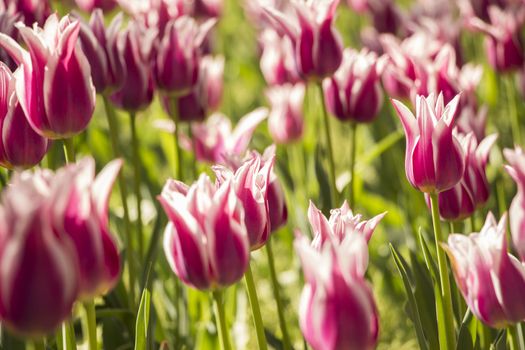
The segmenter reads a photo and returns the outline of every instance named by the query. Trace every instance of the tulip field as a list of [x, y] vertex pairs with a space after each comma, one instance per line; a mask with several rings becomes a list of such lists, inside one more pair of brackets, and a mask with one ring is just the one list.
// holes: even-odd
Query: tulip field
[[525, 143], [525, 0], [0, 0], [0, 350], [124, 350], [233, 349], [320, 350], [419, 349], [428, 350], [525, 350]]

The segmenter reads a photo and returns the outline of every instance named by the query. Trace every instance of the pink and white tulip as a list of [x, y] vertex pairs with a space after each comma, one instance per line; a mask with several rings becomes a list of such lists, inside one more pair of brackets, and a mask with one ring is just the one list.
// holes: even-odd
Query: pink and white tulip
[[517, 192], [511, 203], [509, 211], [510, 221], [510, 230], [513, 244], [522, 261], [525, 261], [525, 153], [520, 146], [516, 146], [515, 149], [504, 149], [504, 155], [509, 165], [505, 166], [506, 169], [516, 183], [517, 187]]
[[287, 84], [280, 86], [275, 86], [271, 87], [266, 90], [266, 95], [271, 105], [271, 109], [268, 120], [268, 127], [270, 134], [275, 142], [279, 144], [287, 144], [301, 139], [303, 135], [304, 125], [303, 104], [306, 90], [304, 83], [298, 83], [294, 85]]
[[262, 53], [260, 61], [260, 65], [261, 71], [268, 85], [280, 85], [288, 83], [294, 83], [299, 82], [300, 78], [294, 58], [294, 48], [291, 39], [287, 36], [281, 36], [273, 29], [267, 28], [260, 34], [260, 40], [262, 47]]

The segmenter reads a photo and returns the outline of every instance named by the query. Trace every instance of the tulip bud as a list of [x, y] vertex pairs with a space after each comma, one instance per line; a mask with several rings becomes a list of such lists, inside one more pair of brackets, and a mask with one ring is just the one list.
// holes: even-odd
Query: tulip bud
[[475, 136], [479, 143], [485, 136], [485, 132], [487, 121], [488, 113], [488, 109], [486, 105], [484, 105], [476, 111], [474, 107], [468, 105], [461, 109], [461, 113], [457, 119], [457, 127], [459, 132], [466, 134], [472, 132]]
[[261, 71], [268, 85], [280, 85], [288, 83], [297, 83], [300, 79], [294, 59], [294, 50], [293, 45], [289, 37], [285, 36], [280, 36], [275, 30], [267, 28], [261, 33], [262, 55], [260, 61], [260, 65]]
[[61, 190], [56, 193], [54, 211], [53, 225], [57, 231], [67, 233], [74, 245], [79, 262], [79, 298], [88, 300], [105, 293], [117, 283], [120, 270], [120, 259], [116, 244], [109, 231], [108, 214], [108, 206], [112, 187], [122, 165], [122, 160], [116, 160], [110, 163], [95, 177], [95, 163], [93, 158], [85, 158], [75, 164], [69, 165], [57, 172], [54, 182], [58, 184], [64, 184]]
[[197, 18], [216, 18], [221, 16], [224, 6], [224, 0], [195, 0], [193, 11], [193, 15]]
[[325, 79], [323, 83], [326, 105], [328, 110], [339, 119], [343, 121], [366, 122], [371, 122], [377, 115], [383, 103], [383, 96], [380, 85], [377, 64], [377, 57], [375, 53], [369, 52], [365, 49], [360, 52], [357, 52], [351, 49], [346, 49], [343, 53], [343, 62], [332, 78]]
[[525, 206], [525, 154], [522, 148], [518, 146], [514, 149], [506, 149], [503, 151], [506, 159], [509, 165], [505, 166], [506, 169], [516, 183], [517, 187], [517, 192], [510, 206], [509, 214], [510, 216], [510, 227], [513, 244], [522, 261], [525, 261], [525, 218], [524, 214]]
[[55, 13], [48, 18], [43, 28], [36, 27], [32, 29], [19, 23], [17, 28], [29, 49], [29, 53], [10, 37], [0, 34], [0, 46], [5, 48], [20, 67], [16, 74], [16, 90], [21, 105], [31, 125], [36, 132], [48, 138], [55, 139], [69, 138], [85, 130], [93, 114], [95, 103], [95, 91], [92, 81], [89, 63], [77, 41], [80, 26], [79, 22], [67, 16], [59, 20]]
[[145, 27], [157, 30], [159, 35], [162, 36], [169, 22], [181, 16], [190, 14], [193, 1], [179, 0], [136, 0], [132, 1], [128, 0], [118, 0], [120, 5], [126, 12], [130, 13], [133, 19]]
[[50, 184], [52, 175], [46, 171], [40, 171], [34, 174], [29, 172], [16, 174], [10, 185], [3, 192], [0, 213], [2, 225], [0, 229], [0, 279], [2, 283], [0, 290], [0, 316], [2, 324], [14, 332], [23, 336], [40, 337], [50, 333], [69, 317], [77, 294], [77, 260], [68, 237], [59, 232], [55, 232], [51, 225], [50, 209], [52, 188]]
[[496, 328], [502, 328], [525, 319], [525, 302], [522, 296], [525, 291], [525, 267], [515, 258], [507, 252], [506, 235], [506, 219], [505, 215], [497, 224], [493, 214], [489, 213], [481, 232], [468, 235], [458, 234], [449, 235], [448, 242], [444, 247], [449, 257], [457, 284], [467, 304], [476, 317], [489, 326]]
[[342, 40], [339, 34], [333, 26], [333, 21], [339, 0], [320, 1], [322, 0], [306, 1], [291, 2], [295, 11], [295, 15], [287, 14], [283, 13], [272, 7], [266, 7], [264, 8], [268, 16], [272, 19], [276, 29], [285, 33], [291, 40], [294, 46], [295, 55], [295, 59], [298, 70], [303, 77], [310, 79], [320, 79], [329, 76], [335, 72], [341, 63], [343, 47]]
[[272, 108], [269, 116], [268, 125], [270, 134], [275, 142], [281, 144], [287, 144], [301, 139], [304, 127], [303, 110], [303, 105], [305, 93], [305, 85], [300, 82], [295, 85], [288, 84], [280, 86], [275, 86], [267, 89], [266, 94]]
[[39, 163], [43, 158], [47, 151], [48, 143], [47, 139], [36, 133], [31, 127], [18, 101], [15, 91], [15, 78], [7, 66], [0, 61], [0, 165], [9, 169], [16, 168], [29, 168]]
[[24, 21], [27, 26], [33, 26], [34, 22], [41, 26], [45, 22], [48, 17], [52, 14], [50, 0], [4, 0], [8, 9], [13, 10], [17, 13], [21, 15]]
[[117, 5], [117, 1], [115, 0], [75, 0], [76, 3], [79, 8], [84, 11], [90, 13], [97, 9], [99, 9], [103, 11], [109, 11], [116, 7]]
[[406, 136], [405, 168], [407, 177], [412, 186], [425, 193], [438, 193], [451, 188], [459, 182], [463, 174], [465, 165], [464, 156], [461, 146], [452, 132], [454, 126], [453, 123], [459, 101], [459, 94], [445, 107], [442, 93], [436, 98], [436, 94], [431, 94], [426, 98], [418, 95], [416, 99], [416, 118], [408, 108], [399, 101], [391, 100], [402, 123]]
[[201, 52], [201, 46], [209, 31], [215, 23], [213, 19], [199, 26], [192, 18], [184, 16], [168, 23], [163, 36], [158, 46], [156, 56], [154, 60], [154, 74], [157, 87], [168, 94], [179, 95], [187, 94], [197, 84]]
[[120, 29], [123, 15], [120, 13], [114, 17], [110, 25], [106, 28], [104, 24], [104, 17], [101, 9], [97, 9], [92, 13], [89, 24], [81, 23], [79, 35], [83, 50], [91, 66], [91, 72], [94, 85], [98, 93], [104, 93], [108, 90], [113, 91], [121, 88], [125, 78], [125, 64], [123, 55], [124, 45], [123, 36]]
[[[306, 340], [314, 350], [334, 350], [338, 349], [355, 350], [367, 350], [375, 348], [377, 342], [379, 325], [377, 310], [371, 289], [364, 278], [364, 271], [355, 265], [360, 263], [360, 260], [368, 260], [368, 252], [364, 237], [357, 235], [349, 235], [338, 245], [327, 245], [319, 251], [309, 245], [307, 239], [303, 237], [296, 238], [294, 245], [302, 263], [306, 284], [301, 295], [299, 307], [299, 321], [302, 332]], [[360, 259], [355, 258], [360, 255]]]
[[165, 232], [164, 241], [164, 252], [171, 267], [177, 276], [187, 285], [202, 290], [226, 287], [235, 283], [241, 279], [249, 263], [249, 248], [248, 237], [244, 221], [244, 211], [235, 193], [232, 182], [227, 181], [218, 186], [214, 186], [206, 175], [202, 174], [197, 182], [189, 188], [182, 183], [172, 180], [167, 182], [159, 199], [170, 220]]

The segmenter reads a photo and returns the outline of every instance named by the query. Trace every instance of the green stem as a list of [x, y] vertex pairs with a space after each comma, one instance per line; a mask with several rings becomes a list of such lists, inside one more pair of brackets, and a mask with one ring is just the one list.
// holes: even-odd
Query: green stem
[[193, 179], [196, 179], [197, 177], [197, 167], [196, 148], [195, 137], [194, 139], [192, 129], [192, 125], [193, 124], [189, 123], [188, 128], [188, 133], [192, 146], [193, 156], [191, 157], [192, 159], [192, 167]]
[[271, 282], [272, 282], [274, 298], [276, 302], [277, 306], [278, 315], [281, 331], [283, 339], [283, 350], [288, 350], [292, 349], [289, 335], [287, 329], [286, 320], [284, 316], [284, 308], [282, 304], [282, 300], [280, 294], [280, 286], [277, 278], [272, 247], [271, 244], [271, 236], [266, 243], [266, 249], [270, 274]]
[[521, 134], [519, 118], [518, 112], [516, 107], [515, 88], [512, 74], [507, 75], [503, 77], [506, 92], [507, 102], [508, 107], [511, 120], [511, 126], [512, 124], [511, 130], [514, 144], [521, 144]]
[[355, 167], [356, 155], [357, 139], [356, 141], [357, 135], [357, 123], [353, 122], [351, 124], [351, 147], [350, 170], [350, 188], [349, 205], [352, 210], [354, 210], [355, 198]]
[[[453, 295], [455, 303], [456, 319], [459, 325], [461, 324], [463, 316], [466, 311], [466, 307], [463, 301], [462, 296], [458, 287], [451, 283], [451, 291]], [[450, 229], [450, 233], [460, 233], [461, 229], [458, 226], [459, 223], [455, 221], [449, 221]], [[452, 278], [452, 276], [449, 277]]]
[[97, 342], [96, 319], [96, 314], [94, 301], [90, 300], [83, 303], [84, 308], [86, 317], [85, 320], [87, 326], [88, 338], [89, 350], [97, 350]]
[[446, 256], [446, 254], [441, 245], [444, 240], [442, 233], [438, 207], [438, 196], [435, 192], [430, 194], [431, 201], [432, 217], [435, 239], [441, 287], [441, 297], [443, 301], [442, 305], [443, 309], [441, 310], [437, 310], [438, 322], [438, 328], [440, 343], [440, 349], [454, 349], [456, 340], [453, 319], [453, 314], [451, 292]]
[[254, 282], [253, 275], [249, 264], [245, 274], [245, 282], [248, 294], [249, 301], [251, 306], [253, 319], [256, 331], [258, 346], [260, 350], [267, 350], [267, 345], [265, 336], [263, 323], [259, 305], [257, 293]]
[[45, 343], [44, 339], [37, 339], [39, 340], [34, 340], [32, 341], [33, 349], [36, 350], [45, 350]]
[[135, 179], [134, 184], [135, 195], [136, 199], [137, 221], [138, 250], [141, 260], [144, 256], [144, 244], [143, 225], [141, 204], [142, 200], [141, 189], [141, 163], [139, 149], [139, 141], [136, 128], [136, 113], [130, 112], [129, 114], [130, 120], [132, 143], [133, 162]]
[[475, 213], [473, 213], [470, 218], [470, 227], [471, 225], [470, 230], [472, 232], [476, 232], [475, 217]]
[[74, 149], [73, 138], [66, 138], [68, 139], [63, 139], [63, 145], [65, 158], [66, 164], [70, 163], [75, 162], [75, 153]]
[[[131, 234], [131, 225], [129, 215], [129, 210], [127, 200], [127, 186], [122, 170], [118, 175], [118, 184], [119, 184], [121, 200], [124, 214], [124, 224], [126, 245], [127, 249], [125, 251], [128, 264], [129, 284], [129, 298], [130, 306], [135, 307], [135, 275], [136, 277], [135, 268], [135, 261], [133, 258], [133, 242]], [[103, 97], [106, 113], [109, 129], [113, 151], [115, 157], [121, 157], [121, 155], [118, 138], [119, 132], [115, 112], [106, 96]]]
[[74, 330], [71, 321], [65, 321], [62, 325], [62, 349], [65, 350], [76, 350], [76, 342]]
[[217, 290], [212, 292], [212, 294], [214, 301], [214, 308], [215, 310], [217, 327], [219, 332], [219, 337], [221, 344], [223, 350], [230, 350], [231, 348], [228, 332], [228, 328], [226, 323], [225, 312], [223, 302], [223, 294], [222, 290]]
[[517, 327], [516, 325], [512, 325], [507, 328], [507, 341], [509, 348], [509, 350], [521, 350], [519, 344], [517, 331]]
[[331, 132], [330, 128], [329, 117], [327, 112], [326, 107], [322, 85], [322, 83], [318, 83], [318, 86], [320, 95], [323, 114], [324, 128], [325, 129], [327, 148], [328, 152], [330, 185], [332, 202], [332, 207], [334, 207], [338, 201], [337, 196], [336, 182], [335, 165], [334, 157], [333, 152]]
[[172, 97], [170, 100], [172, 113], [172, 117], [175, 125], [175, 128], [173, 133], [173, 137], [175, 149], [175, 166], [176, 164], [175, 175], [177, 180], [183, 181], [183, 176], [184, 176], [183, 172], [182, 163], [182, 154], [179, 142], [180, 124], [178, 118], [178, 101], [176, 97]]

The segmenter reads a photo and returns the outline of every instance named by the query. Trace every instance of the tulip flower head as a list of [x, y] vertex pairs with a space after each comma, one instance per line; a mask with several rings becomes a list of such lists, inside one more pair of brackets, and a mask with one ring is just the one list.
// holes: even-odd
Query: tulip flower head
[[15, 78], [10, 70], [4, 63], [0, 62], [0, 165], [9, 169], [18, 168], [28, 168], [38, 164], [43, 158], [47, 152], [48, 147], [48, 143], [47, 139], [38, 134], [33, 130], [28, 122], [16, 95], [15, 88], [16, 83]]
[[273, 29], [267, 28], [261, 33], [260, 38], [262, 49], [262, 53], [260, 61], [260, 65], [261, 71], [268, 85], [280, 85], [288, 83], [295, 83], [300, 80], [299, 71], [298, 73], [294, 57], [294, 50], [292, 42], [288, 36], [281, 36]]
[[0, 231], [0, 279], [2, 283], [0, 290], [0, 317], [2, 324], [12, 331], [23, 336], [41, 337], [52, 332], [71, 315], [72, 307], [77, 296], [78, 284], [78, 277], [77, 259], [71, 242], [67, 236], [54, 230], [51, 223], [53, 202], [52, 197], [59, 188], [52, 181], [53, 175], [48, 171], [38, 171], [34, 173], [27, 171], [14, 175], [10, 185], [3, 191], [0, 209], [2, 224]]
[[20, 67], [15, 71], [17, 96], [30, 124], [36, 132], [48, 138], [55, 139], [69, 138], [83, 131], [87, 126], [93, 114], [95, 103], [95, 89], [92, 83], [90, 65], [77, 41], [80, 25], [78, 21], [66, 16], [59, 21], [57, 15], [53, 14], [46, 21], [43, 28], [36, 26], [32, 29], [20, 23], [16, 25], [29, 50], [27, 51], [10, 37], [0, 34], [0, 44], [12, 57]]
[[443, 100], [443, 95], [430, 94], [428, 97], [416, 96], [416, 116], [400, 101], [392, 100], [395, 109], [403, 125], [406, 137], [405, 171], [408, 179], [412, 186], [425, 193], [438, 193], [451, 188], [460, 181], [464, 171], [464, 155], [460, 144], [452, 132], [454, 119], [459, 101], [459, 94], [450, 103], [445, 106]]
[[268, 121], [268, 127], [270, 134], [275, 142], [279, 144], [287, 144], [301, 139], [303, 135], [304, 126], [303, 105], [305, 93], [305, 86], [302, 82], [294, 85], [289, 84], [271, 87], [266, 90], [266, 95], [271, 105], [271, 110]]
[[517, 259], [507, 252], [506, 233], [506, 216], [502, 217], [498, 224], [493, 215], [489, 213], [481, 232], [468, 235], [458, 234], [449, 235], [448, 242], [444, 247], [451, 261], [453, 272], [459, 288], [467, 304], [477, 318], [490, 327], [502, 328], [525, 319], [525, 302], [522, 296], [525, 291], [525, 268]]
[[90, 13], [98, 9], [105, 11], [109, 11], [111, 10], [117, 6], [117, 0], [75, 0], [76, 3], [79, 8], [84, 11]]
[[[283, 187], [279, 179], [272, 168], [269, 179], [267, 190], [268, 212], [271, 232], [275, 232], [281, 227], [285, 225], [288, 219], [288, 211]], [[264, 167], [264, 162], [271, 162], [275, 158], [276, 146], [272, 145], [267, 147], [262, 155], [263, 165]], [[257, 156], [257, 152], [252, 152], [253, 156]]]
[[485, 104], [478, 109], [470, 105], [466, 105], [468, 106], [463, 107], [460, 114], [457, 119], [456, 125], [459, 132], [466, 134], [472, 132], [479, 143], [485, 136], [485, 131], [487, 122], [488, 114], [488, 108]]
[[513, 244], [522, 261], [525, 261], [525, 195], [525, 154], [522, 148], [516, 145], [515, 149], [504, 149], [504, 155], [509, 165], [505, 166], [506, 169], [516, 183], [517, 187], [517, 193], [512, 201], [509, 211], [510, 219], [510, 227]]
[[189, 187], [177, 181], [171, 180], [166, 183], [159, 199], [170, 220], [164, 235], [164, 252], [171, 267], [177, 276], [186, 284], [194, 288], [205, 290], [226, 287], [235, 283], [241, 279], [249, 263], [249, 245], [248, 236], [244, 222], [244, 210], [235, 193], [234, 187], [230, 180], [218, 185], [213, 185], [208, 177], [202, 174], [196, 183]]
[[20, 15], [27, 26], [31, 26], [35, 23], [42, 25], [51, 14], [51, 5], [49, 0], [0, 0], [0, 7], [3, 5], [8, 11], [16, 13]]

